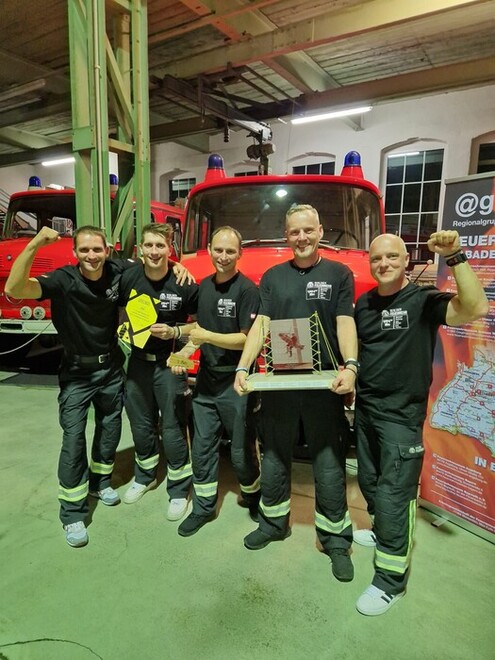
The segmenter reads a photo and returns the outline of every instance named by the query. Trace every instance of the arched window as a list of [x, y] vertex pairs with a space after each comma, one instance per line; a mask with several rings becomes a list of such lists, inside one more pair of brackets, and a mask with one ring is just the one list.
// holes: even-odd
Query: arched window
[[386, 155], [385, 206], [386, 231], [399, 236], [404, 240], [410, 253], [412, 264], [426, 262], [431, 256], [426, 244], [431, 233], [437, 230], [438, 222], [444, 152], [443, 148], [412, 151], [409, 144], [409, 151], [391, 152]]

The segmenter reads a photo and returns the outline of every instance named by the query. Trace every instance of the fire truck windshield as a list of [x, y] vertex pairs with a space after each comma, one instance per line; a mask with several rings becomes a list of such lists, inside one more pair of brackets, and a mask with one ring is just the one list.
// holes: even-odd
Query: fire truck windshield
[[73, 193], [69, 194], [50, 194], [27, 194], [12, 198], [5, 221], [3, 238], [13, 238], [34, 236], [42, 227], [47, 226], [54, 229], [64, 236], [71, 236], [76, 225], [75, 197]]
[[294, 177], [288, 177], [279, 182], [267, 181], [253, 176], [253, 182], [232, 183], [201, 189], [192, 194], [188, 207], [185, 229], [184, 252], [189, 253], [206, 248], [212, 232], [220, 226], [229, 225], [239, 230], [243, 238], [243, 246], [284, 243], [285, 214], [290, 207], [299, 204], [309, 204], [317, 208], [324, 231], [322, 246], [329, 246], [354, 249], [368, 249], [371, 240], [381, 232], [380, 202], [377, 194], [363, 187], [346, 184], [324, 177], [317, 181]]

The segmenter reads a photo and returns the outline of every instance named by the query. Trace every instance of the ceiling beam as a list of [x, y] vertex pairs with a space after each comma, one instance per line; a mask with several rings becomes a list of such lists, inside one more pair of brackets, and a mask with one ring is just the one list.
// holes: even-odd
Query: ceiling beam
[[[15, 109], [0, 113], [0, 128], [7, 126], [12, 126], [41, 119], [48, 117], [52, 118], [63, 113], [70, 113], [71, 106], [70, 99], [62, 101], [54, 101], [48, 104], [45, 99], [32, 103], [29, 108]], [[70, 123], [70, 116], [67, 121]]]
[[164, 142], [187, 136], [195, 135], [199, 133], [215, 133], [222, 129], [224, 122], [212, 117], [202, 117], [198, 116], [193, 118], [164, 123], [160, 125], [155, 125], [150, 127], [150, 138], [151, 142]]
[[[324, 108], [335, 109], [363, 103], [377, 104], [402, 99], [449, 91], [493, 83], [495, 79], [495, 61], [491, 58], [483, 58], [476, 61], [395, 76], [298, 97], [298, 106], [294, 106], [293, 100], [265, 104], [262, 108], [255, 106], [245, 108], [244, 112], [257, 121], [266, 121], [279, 117], [288, 117], [305, 112], [317, 111]], [[222, 122], [211, 117], [199, 117], [195, 118], [153, 126], [150, 131], [154, 142], [172, 140], [176, 137], [202, 132], [218, 132], [222, 127]]]
[[148, 41], [149, 45], [154, 45], [162, 43], [172, 38], [188, 33], [205, 26], [210, 25], [217, 27], [217, 23], [221, 23], [226, 20], [229, 20], [235, 16], [241, 15], [266, 6], [273, 5], [281, 0], [252, 0], [249, 4], [238, 6], [233, 9], [231, 0], [228, 0], [228, 7], [223, 11], [217, 10], [212, 1], [200, 3], [187, 0], [181, 0], [181, 3], [192, 9], [189, 5], [197, 5], [201, 4], [203, 8], [208, 6], [210, 13], [201, 13], [203, 9], [196, 13], [202, 17], [195, 20], [188, 21], [187, 24], [181, 25], [177, 27], [150, 35]]
[[0, 143], [3, 143], [18, 147], [32, 149], [37, 149], [56, 145], [61, 143], [60, 141], [55, 139], [43, 136], [15, 128], [9, 127], [0, 128]]
[[429, 17], [443, 12], [450, 15], [459, 8], [465, 21], [476, 20], [471, 8], [477, 5], [486, 6], [492, 5], [492, 0], [434, 0], [411, 2], [397, 2], [397, 0], [372, 0], [338, 12], [328, 12], [312, 19], [291, 24], [265, 34], [244, 38], [242, 42], [232, 44], [209, 50], [207, 54], [189, 55], [182, 59], [176, 60], [163, 67], [156, 67], [153, 72], [161, 77], [166, 74], [179, 78], [191, 78], [201, 73], [206, 74], [224, 70], [227, 62], [235, 62], [238, 67], [267, 58], [305, 50], [333, 42], [340, 41], [363, 32], [375, 31], [385, 31], [392, 26], [411, 22]]
[[[340, 86], [330, 74], [325, 71], [306, 53], [302, 51], [271, 57], [265, 57], [260, 61], [302, 93], [309, 93], [331, 89]], [[229, 21], [237, 30], [236, 41], [242, 41], [242, 35], [253, 36], [270, 33], [277, 29], [277, 25], [270, 20], [267, 16], [257, 9], [253, 9], [249, 14], [231, 16]], [[351, 117], [344, 120], [346, 124], [357, 130], [361, 129], [360, 123]], [[240, 8], [246, 7], [241, 0], [228, 0], [230, 8], [235, 5]]]
[[70, 82], [68, 76], [63, 75], [48, 67], [40, 65], [1, 49], [0, 50], [0, 67], [4, 77], [7, 72], [16, 85], [17, 84], [42, 79], [46, 79], [45, 89], [55, 94], [69, 94], [70, 90]]
[[[160, 91], [165, 92], [169, 96], [174, 96], [190, 104], [200, 112], [208, 112], [221, 119], [225, 122], [231, 123], [241, 127], [257, 135], [262, 139], [262, 126], [257, 126], [246, 127], [246, 124], [254, 124], [256, 123], [251, 116], [232, 107], [226, 103], [216, 99], [209, 95], [207, 91], [200, 88], [196, 88], [192, 85], [184, 81], [176, 79], [170, 76], [166, 76], [161, 82], [162, 86]], [[263, 142], [267, 139], [263, 137]], [[156, 89], [153, 94], [157, 93]]]

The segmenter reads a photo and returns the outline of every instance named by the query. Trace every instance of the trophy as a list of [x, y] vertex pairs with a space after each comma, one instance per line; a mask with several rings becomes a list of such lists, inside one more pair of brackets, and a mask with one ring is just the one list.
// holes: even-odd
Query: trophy
[[[247, 377], [246, 384], [248, 391], [277, 390], [286, 390], [329, 389], [338, 372], [338, 363], [327, 338], [317, 312], [306, 318], [270, 320], [268, 332], [262, 331], [265, 336], [263, 348], [265, 364], [265, 373], [253, 373]], [[322, 370], [321, 343], [322, 341], [330, 358], [333, 369]]]

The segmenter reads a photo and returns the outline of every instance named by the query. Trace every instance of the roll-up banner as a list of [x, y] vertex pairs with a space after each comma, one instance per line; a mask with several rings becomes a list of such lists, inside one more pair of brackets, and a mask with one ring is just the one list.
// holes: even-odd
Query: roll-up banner
[[[458, 230], [462, 247], [468, 258], [471, 266], [482, 282], [490, 302], [490, 313], [486, 318], [460, 327], [442, 326], [439, 331], [433, 368], [433, 376], [427, 418], [424, 429], [425, 456], [420, 489], [420, 505], [455, 523], [495, 543], [495, 195], [495, 177], [492, 173], [447, 181], [442, 226], [444, 230]], [[454, 275], [441, 258], [438, 266], [437, 287], [444, 291], [456, 291]]]

